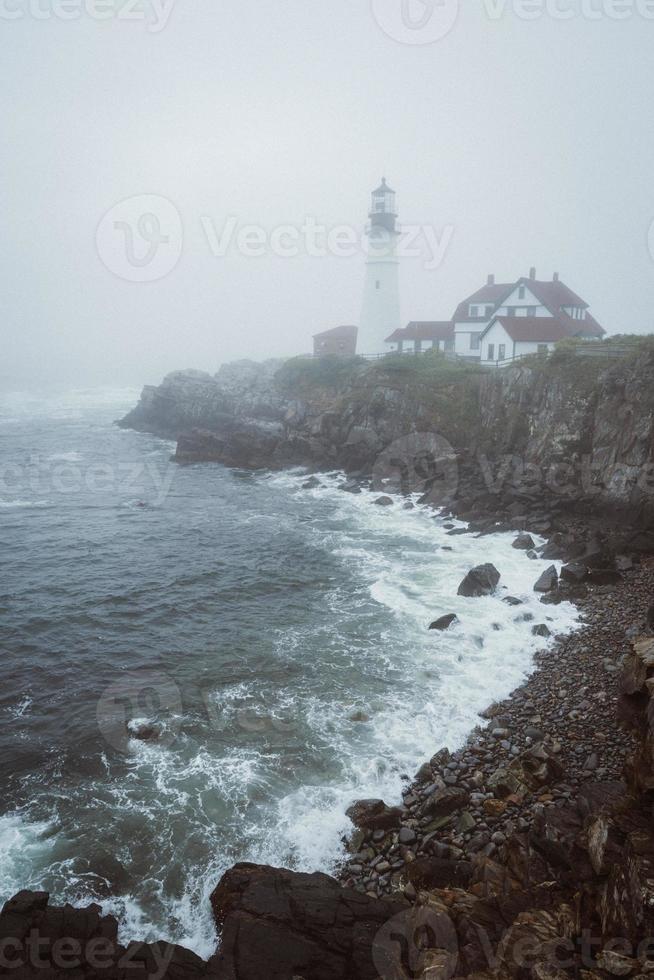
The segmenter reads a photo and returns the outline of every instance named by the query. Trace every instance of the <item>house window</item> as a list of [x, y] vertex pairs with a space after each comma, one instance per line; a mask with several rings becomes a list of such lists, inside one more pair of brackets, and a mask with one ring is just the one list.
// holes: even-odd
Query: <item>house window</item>
[[415, 353], [420, 353], [422, 348], [422, 344], [420, 340], [415, 340], [414, 343], [414, 349]]
[[508, 307], [510, 308], [507, 308], [507, 316], [510, 317], [514, 317], [516, 313], [516, 309], [512, 307]]
[[486, 318], [490, 318], [492, 315], [494, 310], [494, 306], [486, 306], [485, 309], [485, 314]]
[[479, 308], [476, 306], [470, 306], [470, 316], [475, 318], [478, 317], [479, 313]]
[[380, 280], [377, 280], [376, 283], [376, 289], [379, 290], [380, 290], [381, 286], [381, 284]]
[[480, 349], [480, 333], [474, 333], [470, 335], [470, 349], [476, 351]]
[[488, 347], [487, 359], [490, 361], [494, 361], [494, 344], [489, 344]]
[[519, 289], [519, 299], [524, 299], [526, 294], [526, 290], [525, 286], [520, 286]]
[[537, 308], [535, 307], [528, 307], [527, 310], [527, 315], [531, 317], [535, 317], [537, 313]]
[[500, 344], [498, 350], [498, 360], [503, 362], [506, 358], [506, 344]]
[[547, 354], [549, 350], [549, 348], [548, 344], [544, 343], [539, 343], [537, 346], [537, 353], [540, 354]]

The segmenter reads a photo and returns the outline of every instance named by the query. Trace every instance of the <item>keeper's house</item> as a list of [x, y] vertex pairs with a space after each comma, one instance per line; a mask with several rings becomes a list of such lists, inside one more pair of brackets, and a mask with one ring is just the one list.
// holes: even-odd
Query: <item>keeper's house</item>
[[500, 363], [526, 354], [551, 351], [559, 340], [574, 337], [591, 340], [601, 339], [606, 332], [589, 312], [589, 305], [565, 285], [556, 274], [550, 282], [536, 279], [536, 269], [531, 269], [529, 278], [521, 278], [512, 284], [496, 284], [493, 276], [489, 276], [487, 284], [460, 304], [454, 314], [454, 348], [457, 355], [486, 362]]

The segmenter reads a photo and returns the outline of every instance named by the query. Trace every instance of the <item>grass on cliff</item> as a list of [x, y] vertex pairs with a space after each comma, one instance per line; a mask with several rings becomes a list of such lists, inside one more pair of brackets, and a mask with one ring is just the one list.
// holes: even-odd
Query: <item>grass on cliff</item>
[[296, 357], [285, 362], [276, 373], [275, 378], [278, 385], [285, 391], [292, 391], [308, 387], [317, 387], [341, 389], [351, 383], [353, 379], [365, 369], [366, 361], [362, 358], [354, 356], [326, 356], [324, 357]]

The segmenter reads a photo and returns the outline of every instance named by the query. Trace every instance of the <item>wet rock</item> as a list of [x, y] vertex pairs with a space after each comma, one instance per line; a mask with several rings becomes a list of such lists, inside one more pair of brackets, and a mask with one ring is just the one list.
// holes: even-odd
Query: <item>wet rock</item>
[[555, 591], [558, 586], [558, 574], [555, 566], [550, 566], [540, 577], [534, 586], [534, 591], [542, 593], [547, 593]]
[[438, 790], [430, 796], [428, 798], [421, 808], [421, 814], [439, 818], [450, 815], [466, 806], [469, 800], [469, 793], [461, 788], [447, 787]]
[[499, 583], [501, 576], [498, 570], [491, 564], [487, 563], [473, 568], [467, 575], [459, 587], [458, 591], [458, 595], [468, 597], [479, 597], [489, 595], [493, 593]]
[[374, 501], [375, 506], [386, 507], [393, 506], [394, 502], [392, 498], [388, 496], [381, 496]]
[[561, 580], [565, 582], [576, 583], [580, 583], [586, 580], [589, 571], [585, 565], [577, 563], [571, 563], [564, 566], [561, 571]]
[[384, 924], [408, 909], [407, 900], [385, 901], [343, 887], [335, 879], [323, 874], [305, 874], [249, 864], [239, 864], [226, 873], [211, 896], [214, 917], [221, 936], [221, 949], [211, 962], [218, 980], [237, 977], [241, 980], [290, 980], [293, 976], [310, 980], [351, 980], [354, 976], [363, 980], [374, 980], [380, 975], [373, 959], [373, 944]]
[[523, 602], [524, 601], [512, 596], [506, 596], [501, 600], [505, 603], [511, 606], [518, 606], [523, 605]]
[[551, 636], [551, 632], [547, 625], [543, 624], [537, 624], [532, 629], [532, 635], [547, 638]]
[[435, 631], [443, 631], [447, 630], [452, 626], [458, 624], [459, 620], [456, 614], [447, 614], [437, 620], [430, 625], [429, 629]]
[[524, 532], [517, 536], [512, 545], [513, 549], [528, 551], [535, 549], [536, 545], [532, 537], [528, 533]]
[[346, 815], [356, 827], [363, 830], [382, 831], [396, 828], [401, 823], [402, 811], [397, 807], [389, 807], [381, 800], [362, 800], [356, 802], [346, 811]]
[[322, 485], [321, 481], [316, 477], [312, 476], [302, 485], [302, 489], [307, 490], [315, 489], [321, 487]]

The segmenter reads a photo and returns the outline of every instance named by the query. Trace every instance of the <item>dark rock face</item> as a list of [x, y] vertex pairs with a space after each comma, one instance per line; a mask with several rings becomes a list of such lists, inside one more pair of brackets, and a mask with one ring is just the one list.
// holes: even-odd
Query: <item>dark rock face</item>
[[459, 587], [458, 591], [458, 595], [468, 597], [478, 597], [492, 594], [499, 583], [501, 576], [498, 570], [491, 564], [485, 564], [473, 568], [468, 574]]
[[356, 827], [366, 830], [383, 830], [398, 826], [401, 818], [401, 809], [388, 807], [382, 800], [363, 800], [355, 803], [348, 809], [346, 814]]
[[587, 579], [588, 571], [586, 565], [579, 563], [571, 563], [564, 566], [561, 571], [561, 580], [564, 582], [569, 582], [574, 584], [583, 582]]
[[542, 574], [534, 586], [534, 591], [544, 593], [554, 592], [558, 586], [558, 574], [555, 566], [552, 566]]
[[459, 620], [456, 614], [449, 614], [441, 617], [430, 625], [429, 629], [435, 631], [445, 631], [454, 625], [459, 623]]
[[408, 903], [377, 900], [343, 888], [337, 881], [323, 874], [302, 874], [241, 863], [225, 874], [211, 898], [214, 915], [222, 934], [221, 950], [215, 959], [218, 975], [226, 980], [288, 980], [301, 976], [307, 980], [377, 980], [379, 971], [373, 958], [380, 931], [390, 919], [407, 911]]
[[95, 980], [102, 977], [126, 980], [197, 980], [214, 975], [211, 966], [186, 949], [165, 943], [130, 943], [128, 947], [121, 946], [117, 938], [117, 921], [111, 916], [102, 916], [98, 904], [78, 910], [69, 905], [59, 908], [49, 906], [49, 893], [23, 891], [6, 903], [0, 914], [0, 975], [18, 979], [51, 977]]

